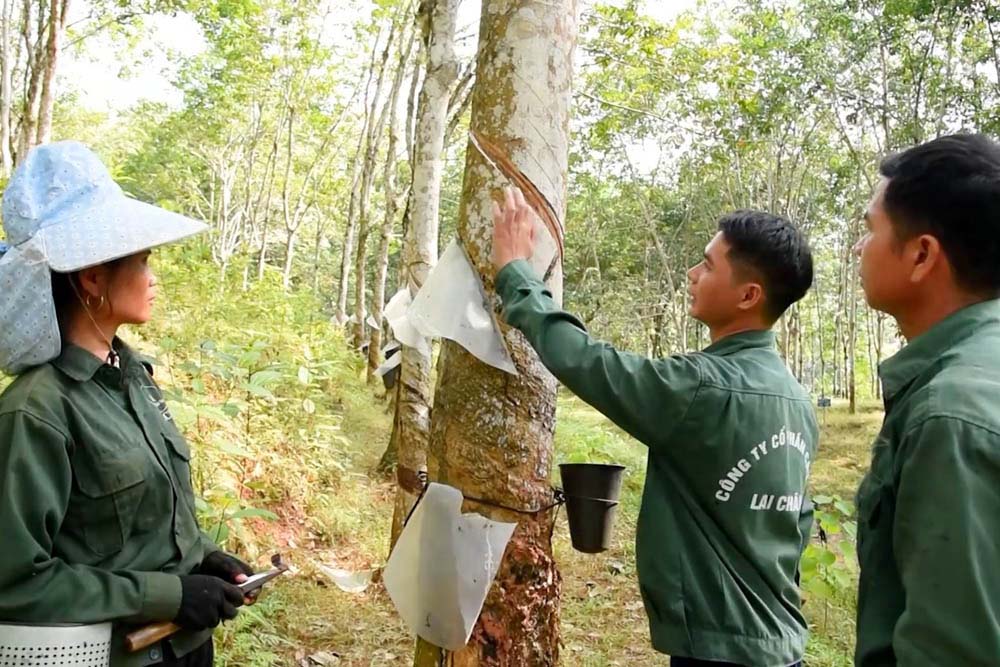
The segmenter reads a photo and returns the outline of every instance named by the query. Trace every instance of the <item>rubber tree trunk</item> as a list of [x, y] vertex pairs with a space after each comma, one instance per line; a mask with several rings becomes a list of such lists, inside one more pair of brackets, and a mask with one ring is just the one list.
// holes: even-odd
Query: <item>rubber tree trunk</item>
[[[459, 488], [465, 495], [489, 500], [491, 504], [466, 502], [465, 510], [518, 524], [468, 647], [448, 655], [418, 642], [415, 666], [549, 666], [558, 664], [560, 576], [551, 549], [552, 510], [527, 515], [497, 508], [497, 504], [529, 511], [548, 505], [552, 499], [550, 476], [552, 466], [556, 384], [519, 332], [503, 328], [518, 373], [516, 377], [483, 364], [455, 344], [444, 343], [431, 421], [429, 478]], [[572, 64], [576, 27], [576, 0], [485, 0], [481, 15], [477, 75], [472, 104], [471, 128], [495, 141], [548, 198], [561, 219], [565, 218]], [[459, 235], [472, 262], [483, 278], [488, 297], [495, 300], [490, 252], [492, 197], [498, 197], [505, 182], [474, 149], [468, 148], [459, 216]], [[557, 269], [549, 285], [556, 297], [561, 298], [562, 274]]]
[[[450, 93], [458, 72], [454, 41], [459, 0], [428, 0], [420, 5], [417, 20], [422, 27], [423, 52], [426, 59], [426, 73], [419, 95], [414, 143], [413, 174], [410, 195], [410, 221], [405, 234], [402, 252], [402, 275], [411, 297], [417, 294], [437, 260], [440, 194], [444, 165], [444, 143]], [[416, 473], [426, 467], [431, 394], [430, 356], [405, 346], [401, 351], [402, 359], [395, 425], [397, 454], [397, 491], [390, 546], [394, 545], [402, 528], [402, 524], [419, 494]]]

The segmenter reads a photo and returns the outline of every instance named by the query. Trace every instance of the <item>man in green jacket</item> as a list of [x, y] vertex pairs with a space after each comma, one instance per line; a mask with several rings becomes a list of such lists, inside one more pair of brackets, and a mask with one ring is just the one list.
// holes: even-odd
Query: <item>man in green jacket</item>
[[702, 261], [688, 272], [692, 299], [691, 314], [708, 326], [713, 344], [700, 353], [653, 360], [621, 351], [591, 338], [581, 322], [561, 309], [525, 260], [533, 255], [532, 214], [519, 191], [508, 191], [503, 209], [495, 207], [494, 259], [497, 291], [503, 300], [505, 319], [524, 334], [548, 369], [568, 388], [649, 447], [647, 474], [637, 531], [637, 569], [655, 650], [672, 655], [672, 665], [784, 667], [802, 660], [807, 633], [797, 585], [799, 558], [810, 537], [812, 508], [805, 495], [809, 465], [815, 455], [818, 429], [808, 395], [794, 379], [776, 351], [772, 325], [785, 310], [805, 294], [812, 282], [812, 257], [803, 236], [785, 220], [767, 213], [740, 211], [723, 217]]
[[874, 445], [871, 466], [858, 492], [860, 583], [858, 604], [856, 664], [860, 667], [997, 666], [1000, 662], [1000, 482], [1000, 278], [1000, 145], [980, 135], [945, 136], [886, 159], [879, 168], [883, 177], [864, 216], [869, 230], [859, 243], [862, 282], [869, 305], [894, 317], [909, 344], [879, 368], [887, 415]]

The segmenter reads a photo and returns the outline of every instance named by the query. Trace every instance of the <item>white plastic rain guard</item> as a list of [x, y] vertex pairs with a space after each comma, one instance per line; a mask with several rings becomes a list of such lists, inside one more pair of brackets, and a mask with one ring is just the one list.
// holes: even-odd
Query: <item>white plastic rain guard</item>
[[384, 585], [402, 618], [417, 635], [432, 644], [448, 650], [459, 650], [467, 644], [516, 524], [495, 522], [478, 514], [461, 514], [463, 497], [459, 489], [431, 482], [398, 540], [383, 571]]
[[410, 321], [407, 313], [412, 303], [412, 299], [409, 287], [403, 287], [389, 300], [384, 309], [384, 315], [393, 332], [395, 339], [404, 345], [418, 350], [427, 357], [431, 355], [430, 341], [417, 330]]
[[[457, 240], [452, 240], [416, 296], [411, 298], [409, 289], [405, 287], [394, 295], [386, 305], [384, 313], [396, 339], [405, 345], [421, 350], [425, 355], [430, 353], [429, 338], [446, 338], [454, 341], [485, 363], [515, 375], [517, 371], [486, 299], [480, 277]], [[529, 262], [537, 276], [546, 278], [558, 252], [556, 241], [536, 215], [534, 219], [535, 251]]]
[[402, 356], [399, 352], [391, 356], [388, 360], [378, 367], [374, 373], [377, 377], [381, 378], [394, 369], [400, 366], [402, 361]]
[[0, 665], [9, 665], [19, 667], [47, 667], [70, 664], [74, 667], [105, 667], [109, 666], [112, 628], [111, 622], [102, 624], [41, 626], [0, 624]]
[[515, 375], [517, 372], [493, 316], [486, 306], [483, 289], [478, 276], [458, 242], [452, 241], [414, 299], [407, 313], [408, 320], [423, 336], [431, 338], [446, 338], [454, 341], [485, 363]]

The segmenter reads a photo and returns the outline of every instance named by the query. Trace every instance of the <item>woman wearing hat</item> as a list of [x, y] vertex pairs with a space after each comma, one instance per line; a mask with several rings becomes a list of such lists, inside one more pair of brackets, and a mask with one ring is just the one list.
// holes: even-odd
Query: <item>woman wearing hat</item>
[[[233, 618], [244, 599], [237, 584], [253, 573], [247, 565], [220, 550], [197, 526], [189, 466], [190, 448], [172, 420], [148, 362], [115, 336], [119, 325], [148, 322], [158, 286], [148, 264], [150, 249], [204, 231], [203, 224], [126, 197], [97, 157], [80, 143], [64, 142], [37, 147], [15, 172], [3, 196], [2, 212], [6, 243], [0, 245], [0, 368], [17, 378], [0, 396], [0, 534], [4, 543], [0, 565], [0, 621], [36, 625], [113, 622], [111, 667], [154, 664], [199, 666], [212, 664], [211, 630], [222, 620]], [[125, 653], [123, 636], [143, 623], [173, 620], [183, 631], [139, 653]]]

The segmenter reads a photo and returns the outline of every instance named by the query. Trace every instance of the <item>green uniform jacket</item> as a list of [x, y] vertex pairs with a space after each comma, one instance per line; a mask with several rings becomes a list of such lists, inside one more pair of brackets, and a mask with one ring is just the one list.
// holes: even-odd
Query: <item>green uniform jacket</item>
[[[69, 344], [57, 359], [20, 375], [0, 397], [0, 532], [4, 553], [0, 561], [0, 621], [44, 624], [116, 621], [112, 650], [112, 667], [150, 664], [162, 660], [162, 645], [126, 656], [123, 637], [136, 623], [174, 619], [182, 599], [179, 575], [188, 573], [218, 546], [200, 532], [196, 521], [187, 443], [174, 424], [145, 361], [124, 345], [119, 345], [121, 372], [80, 348]], [[182, 632], [169, 641], [179, 656], [207, 641], [212, 632]]]
[[860, 584], [858, 604], [856, 664], [860, 667], [940, 667], [944, 666], [983, 667], [1000, 665], [1000, 403], [1000, 301], [989, 301], [960, 310], [917, 338], [881, 366], [886, 412], [884, 424], [874, 444], [871, 467], [858, 492]]
[[655, 649], [672, 655], [733, 662], [754, 667], [784, 667], [802, 658], [807, 634], [797, 583], [799, 559], [811, 533], [812, 508], [805, 495], [809, 465], [815, 453], [818, 429], [808, 395], [792, 377], [775, 350], [773, 332], [748, 332], [722, 339], [701, 353], [654, 360], [626, 353], [592, 339], [578, 320], [559, 309], [526, 262], [516, 261], [503, 268], [496, 280], [508, 322], [523, 332], [545, 365], [563, 384], [649, 448], [647, 475], [637, 529], [637, 574]]

